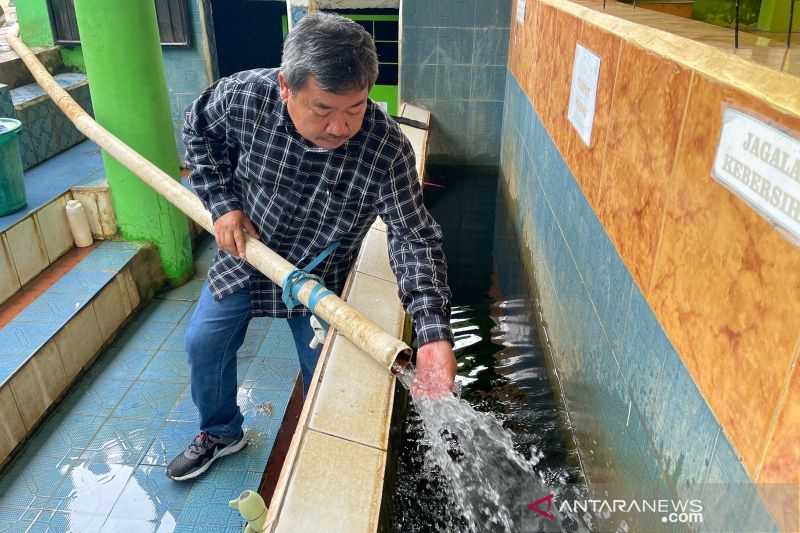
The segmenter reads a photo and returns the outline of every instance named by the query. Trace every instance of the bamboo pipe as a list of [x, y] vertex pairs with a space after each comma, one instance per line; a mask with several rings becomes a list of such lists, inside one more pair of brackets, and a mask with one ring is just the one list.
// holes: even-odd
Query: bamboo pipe
[[[214, 230], [210, 213], [206, 210], [197, 196], [187, 190], [178, 182], [101, 126], [77, 104], [67, 92], [54, 80], [32, 52], [18, 37], [19, 26], [15, 26], [7, 37], [7, 41], [23, 61], [39, 84], [81, 133], [93, 141], [137, 176], [212, 234]], [[362, 350], [371, 356], [388, 371], [395, 372], [395, 366], [404, 367], [410, 360], [411, 348], [351, 307], [336, 295], [331, 294], [322, 298], [315, 306], [316, 314], [337, 329]], [[246, 260], [262, 273], [280, 285], [296, 267], [257, 240], [246, 236]], [[298, 300], [307, 306], [310, 293], [318, 283], [308, 279], [299, 289]]]

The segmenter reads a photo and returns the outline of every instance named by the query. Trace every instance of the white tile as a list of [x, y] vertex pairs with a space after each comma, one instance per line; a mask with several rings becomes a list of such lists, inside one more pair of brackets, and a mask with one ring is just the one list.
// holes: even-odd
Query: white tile
[[126, 266], [124, 270], [121, 273], [125, 288], [127, 292], [129, 302], [132, 309], [138, 308], [141, 300], [140, 295], [129, 266]]
[[37, 219], [42, 235], [44, 241], [49, 263], [52, 263], [62, 255], [74, 246], [74, 242], [65, 211], [66, 205], [66, 199], [62, 196], [53, 201], [39, 210], [35, 215]]
[[4, 302], [18, 290], [20, 286], [19, 280], [8, 248], [5, 233], [0, 240], [0, 303]]
[[413, 120], [427, 124], [430, 124], [430, 111], [420, 107], [407, 103], [405, 103], [401, 116]]
[[404, 323], [405, 314], [398, 296], [396, 282], [388, 281], [364, 274], [356, 272], [348, 291], [346, 299], [347, 303], [392, 335], [399, 336]]
[[384, 472], [386, 460], [384, 451], [316, 432], [312, 430], [306, 433], [298, 453], [298, 461], [287, 488], [287, 493], [274, 531], [292, 533], [318, 531], [358, 533], [372, 533], [378, 529]]
[[394, 387], [394, 378], [388, 370], [384, 368], [342, 335], [336, 335], [330, 348], [331, 352], [325, 364], [322, 380], [318, 383], [313, 408], [309, 417], [309, 426], [314, 429], [380, 449], [386, 449], [391, 419], [391, 410]]
[[51, 341], [46, 344], [15, 374], [10, 383], [11, 390], [23, 422], [28, 432], [32, 429], [44, 413], [64, 391], [68, 385], [55, 343]]
[[6, 231], [6, 237], [17, 274], [22, 285], [31, 280], [49, 265], [44, 243], [34, 217], [27, 217]]
[[9, 386], [0, 388], [0, 463], [1, 465], [18, 444], [25, 436], [27, 432], [14, 399]]
[[427, 132], [424, 130], [401, 124], [400, 128], [411, 143], [414, 149], [415, 154], [422, 152]]
[[84, 367], [91, 362], [103, 344], [97, 320], [93, 306], [87, 305], [64, 326], [56, 335], [55, 339], [67, 379], [71, 382]]
[[71, 192], [73, 199], [80, 202], [83, 207], [86, 214], [92, 235], [94, 239], [103, 239], [103, 230], [100, 213], [96, 199], [97, 195], [92, 191], [75, 190]]
[[396, 283], [396, 278], [390, 266], [387, 244], [387, 233], [372, 229], [369, 232], [362, 245], [356, 266], [357, 271], [391, 282]]
[[125, 283], [124, 274], [120, 272], [111, 283], [107, 284], [97, 296], [92, 301], [99, 328], [103, 341], [108, 340], [131, 313], [132, 310], [128, 295], [128, 291]]
[[96, 199], [102, 237], [107, 239], [113, 237], [117, 234], [117, 223], [109, 189], [105, 189], [96, 191]]

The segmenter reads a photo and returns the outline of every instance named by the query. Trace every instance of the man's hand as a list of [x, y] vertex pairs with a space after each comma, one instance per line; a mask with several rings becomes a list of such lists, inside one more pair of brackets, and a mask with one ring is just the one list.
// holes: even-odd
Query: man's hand
[[214, 230], [218, 247], [232, 255], [244, 259], [245, 257], [245, 232], [254, 238], [259, 239], [258, 233], [252, 223], [241, 210], [233, 210], [219, 217], [214, 224]]
[[438, 397], [451, 392], [456, 374], [456, 360], [450, 342], [446, 340], [439, 340], [424, 344], [418, 349], [416, 369], [417, 373], [416, 378], [412, 386], [412, 391], [414, 395], [426, 397]]

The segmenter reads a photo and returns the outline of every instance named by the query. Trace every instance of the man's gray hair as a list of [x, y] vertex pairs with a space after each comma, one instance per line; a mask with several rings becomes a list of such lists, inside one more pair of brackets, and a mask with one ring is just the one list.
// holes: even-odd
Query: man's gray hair
[[294, 93], [303, 88], [309, 78], [312, 77], [323, 91], [339, 94], [373, 88], [378, 75], [378, 59], [373, 39], [362, 26], [350, 20], [338, 15], [320, 12], [315, 12], [306, 15], [296, 24], [284, 41], [281, 71], [290, 90]]

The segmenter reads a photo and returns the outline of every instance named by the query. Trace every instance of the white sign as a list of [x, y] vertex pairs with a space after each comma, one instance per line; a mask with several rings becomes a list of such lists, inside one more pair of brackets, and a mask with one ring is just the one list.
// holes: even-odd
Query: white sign
[[517, 0], [516, 7], [516, 16], [517, 22], [521, 24], [524, 23], [525, 18], [526, 4], [526, 0]]
[[601, 61], [599, 57], [580, 44], [577, 44], [575, 53], [568, 113], [568, 119], [586, 145], [590, 146], [592, 128], [595, 111], [598, 82]]
[[739, 111], [729, 108], [723, 113], [722, 128], [719, 144], [713, 168], [713, 176], [748, 203], [771, 223], [788, 233], [795, 243], [800, 242], [800, 141], [775, 128]]
[[387, 102], [377, 101], [375, 102], [383, 111], [388, 113], [388, 104]]

